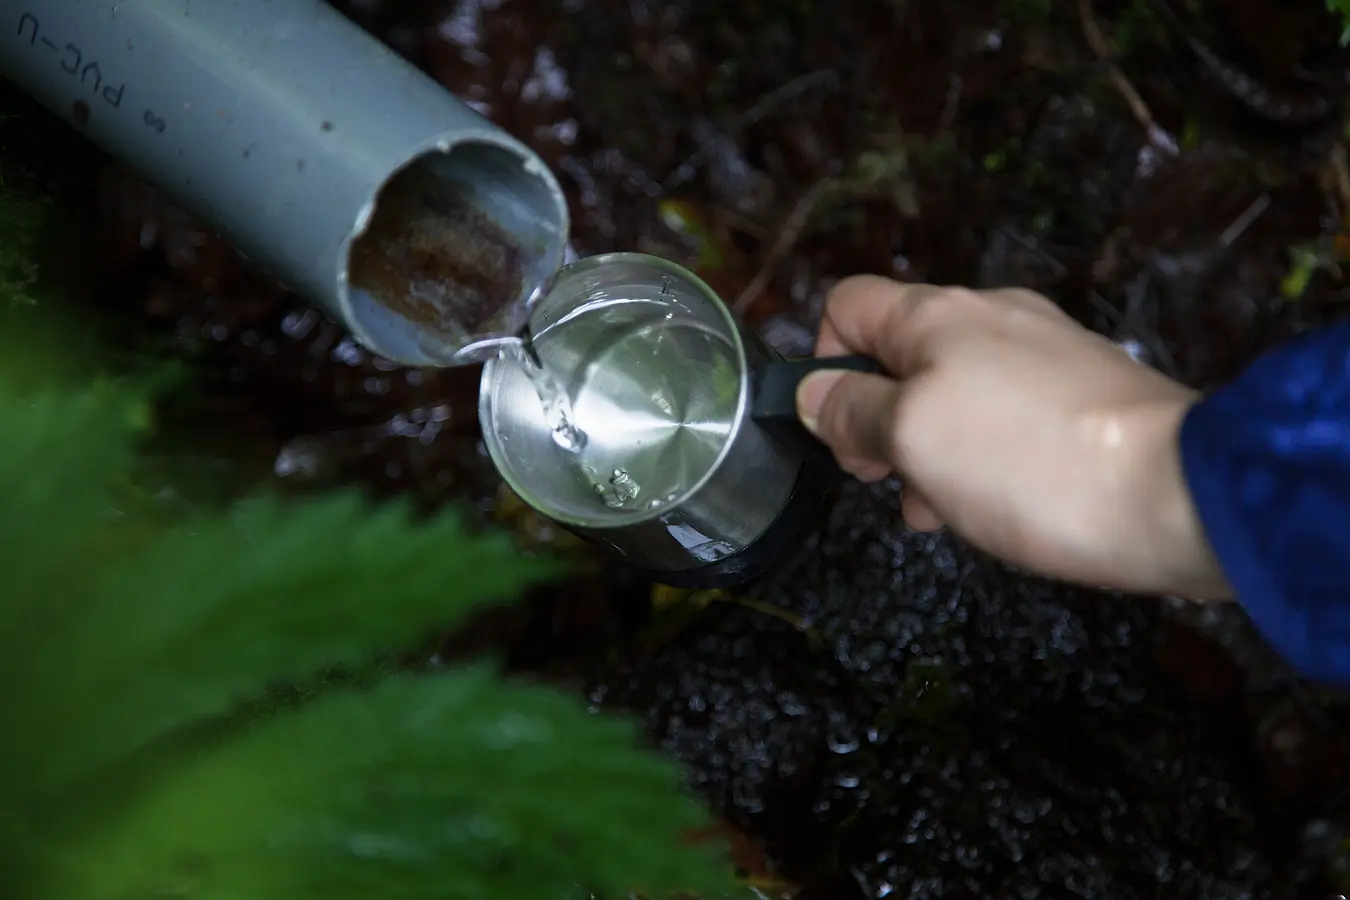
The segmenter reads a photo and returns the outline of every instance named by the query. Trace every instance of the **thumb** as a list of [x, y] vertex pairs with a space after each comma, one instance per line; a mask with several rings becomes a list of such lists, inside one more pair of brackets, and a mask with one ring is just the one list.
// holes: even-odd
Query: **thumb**
[[798, 414], [806, 428], [829, 446], [839, 458], [847, 457], [860, 458], [892, 464], [893, 430], [897, 415], [902, 386], [898, 381], [879, 375], [829, 370], [820, 370], [807, 376], [798, 387], [796, 398]]

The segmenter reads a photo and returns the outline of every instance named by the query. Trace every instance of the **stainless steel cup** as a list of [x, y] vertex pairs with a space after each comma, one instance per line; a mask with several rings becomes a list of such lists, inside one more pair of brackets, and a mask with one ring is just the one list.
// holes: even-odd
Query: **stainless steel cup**
[[570, 407], [570, 425], [584, 433], [584, 441], [558, 440], [558, 417], [548, 415], [537, 387], [539, 376], [524, 352], [506, 352], [484, 365], [478, 410], [488, 453], [508, 485], [531, 507], [569, 530], [606, 547], [667, 583], [707, 587], [742, 581], [762, 572], [812, 524], [824, 500], [830, 472], [827, 453], [795, 422], [795, 385], [806, 372], [824, 367], [878, 371], [873, 361], [850, 357], [789, 363], [744, 327], [705, 282], [674, 263], [642, 254], [616, 253], [583, 259], [564, 268], [531, 314], [531, 346]]

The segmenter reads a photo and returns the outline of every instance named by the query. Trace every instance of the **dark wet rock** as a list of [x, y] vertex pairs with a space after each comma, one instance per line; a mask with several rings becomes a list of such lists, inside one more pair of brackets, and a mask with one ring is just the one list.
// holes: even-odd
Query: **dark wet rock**
[[[596, 706], [637, 708], [648, 720], [650, 731], [663, 748], [693, 765], [693, 783], [732, 821], [748, 828], [767, 813], [772, 819], [793, 812], [789, 833], [807, 827], [820, 838], [829, 837], [831, 822], [814, 814], [812, 801], [797, 810], [784, 809], [783, 798], [805, 800], [820, 776], [818, 764], [827, 750], [827, 737], [838, 745], [840, 727], [847, 729], [860, 718], [853, 709], [852, 681], [827, 650], [782, 620], [748, 608], [731, 606], [703, 618], [673, 639], [635, 649], [592, 686], [589, 697]], [[845, 745], [856, 750], [865, 736], [850, 733]]]
[[653, 648], [634, 647], [590, 689], [597, 704], [640, 711], [659, 743], [691, 767], [691, 780], [721, 814], [760, 836], [791, 877], [809, 884], [845, 874], [864, 896], [959, 897], [1293, 897], [1267, 856], [1259, 809], [1244, 792], [1243, 749], [1212, 746], [1188, 699], [1153, 681], [1146, 665], [1163, 625], [1156, 605], [1024, 579], [949, 539], [907, 534], [899, 521], [893, 488], [846, 489], [808, 554], [755, 591], [808, 626], [809, 635], [755, 609], [723, 605], [676, 638]]

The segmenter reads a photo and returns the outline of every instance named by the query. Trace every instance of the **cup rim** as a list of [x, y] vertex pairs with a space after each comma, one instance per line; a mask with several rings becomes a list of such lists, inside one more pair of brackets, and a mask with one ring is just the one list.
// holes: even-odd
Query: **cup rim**
[[[750, 400], [750, 373], [745, 344], [735, 314], [716, 291], [691, 270], [664, 258], [637, 252], [612, 252], [582, 258], [560, 268], [553, 282], [551, 293], [569, 276], [617, 263], [642, 264], [678, 277], [713, 301], [734, 351], [739, 370], [736, 408], [730, 430], [716, 457], [697, 481], [677, 495], [676, 499], [656, 509], [640, 508], [618, 516], [611, 510], [595, 518], [569, 515], [540, 500], [519, 478], [514, 467], [503, 463], [506, 457], [502, 444], [492, 427], [493, 404], [496, 379], [492, 376], [503, 360], [499, 353], [484, 363], [480, 376], [478, 411], [482, 438], [496, 472], [525, 504], [551, 520], [563, 525], [594, 531], [611, 531], [660, 520], [695, 496], [720, 470], [740, 435], [749, 412]], [[531, 307], [531, 315], [546, 305], [546, 294]]]

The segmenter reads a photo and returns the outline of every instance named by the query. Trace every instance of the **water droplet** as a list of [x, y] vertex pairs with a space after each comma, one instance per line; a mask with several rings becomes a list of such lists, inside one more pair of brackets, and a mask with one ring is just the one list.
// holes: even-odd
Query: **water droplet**
[[609, 508], [618, 509], [632, 502], [640, 494], [641, 487], [626, 470], [620, 468], [614, 470], [609, 482], [610, 487], [606, 489], [603, 485], [597, 485], [597, 492], [601, 493], [605, 503]]
[[843, 740], [832, 734], [827, 736], [827, 743], [831, 751], [837, 754], [846, 754], [854, 752], [859, 749], [860, 742], [855, 739]]
[[298, 475], [311, 477], [317, 473], [319, 468], [319, 459], [312, 449], [296, 445], [283, 447], [275, 460], [273, 468], [276, 475], [283, 477]]
[[319, 321], [319, 314], [312, 310], [292, 311], [284, 319], [281, 326], [283, 332], [289, 337], [296, 340], [304, 338]]
[[353, 367], [360, 365], [365, 361], [365, 353], [353, 339], [344, 337], [331, 352], [330, 357], [334, 362], [340, 362]]

